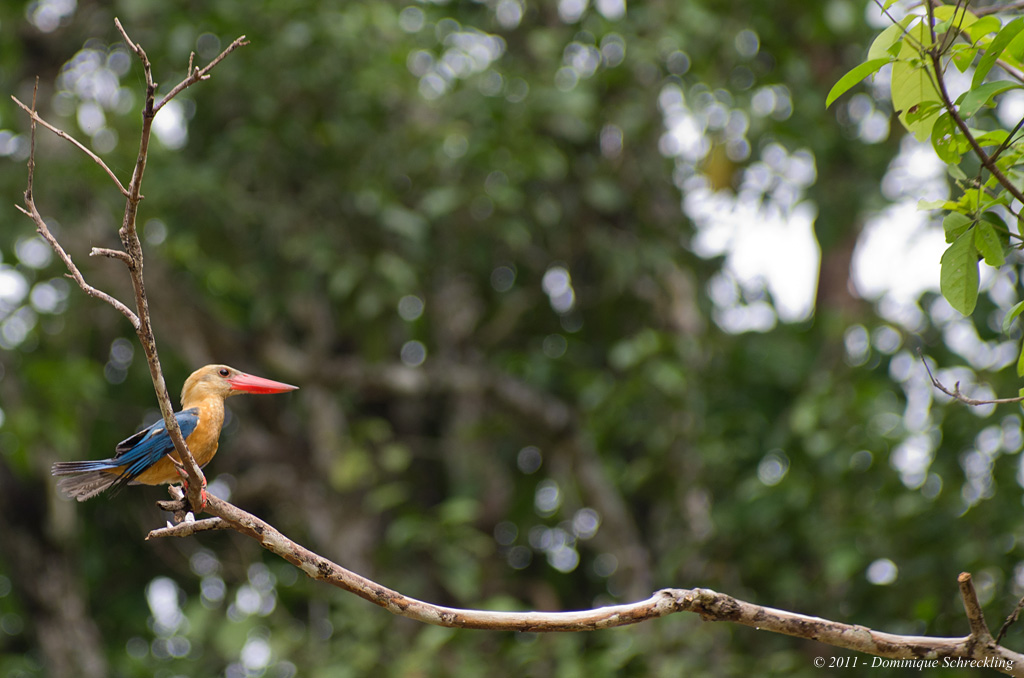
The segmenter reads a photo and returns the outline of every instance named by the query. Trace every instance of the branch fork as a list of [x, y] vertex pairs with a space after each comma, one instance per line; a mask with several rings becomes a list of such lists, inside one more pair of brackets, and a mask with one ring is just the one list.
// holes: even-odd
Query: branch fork
[[[143, 278], [143, 253], [136, 226], [138, 207], [142, 199], [141, 186], [147, 160], [153, 120], [159, 110], [187, 87], [210, 77], [209, 72], [233, 51], [250, 43], [242, 36], [235, 40], [204, 68], [192, 68], [190, 59], [189, 75], [156, 104], [155, 97], [157, 86], [153, 80], [151, 64], [144, 50], [130, 38], [119, 20], [115, 18], [115, 24], [126, 44], [141, 60], [145, 74], [146, 92], [140, 146], [131, 180], [127, 189], [102, 159], [69, 134], [42, 119], [37, 112], [38, 78], [30, 107], [13, 97], [14, 101], [29, 114], [31, 121], [27, 187], [24, 193], [25, 206], [17, 208], [32, 219], [38, 232], [58, 255], [68, 269], [69, 275], [86, 294], [106, 302], [120, 312], [132, 325], [144, 349], [165, 426], [174, 444], [177, 457], [176, 462], [188, 478], [188, 500], [191, 506], [202, 507], [203, 475], [187, 446], [176, 420], [159, 361]], [[134, 290], [136, 311], [110, 295], [88, 284], [80, 270], [53, 235], [37, 208], [33, 188], [35, 168], [35, 140], [37, 124], [42, 125], [84, 152], [107, 173], [127, 200], [119, 235], [124, 249], [93, 248], [90, 254], [120, 260], [128, 269]]]

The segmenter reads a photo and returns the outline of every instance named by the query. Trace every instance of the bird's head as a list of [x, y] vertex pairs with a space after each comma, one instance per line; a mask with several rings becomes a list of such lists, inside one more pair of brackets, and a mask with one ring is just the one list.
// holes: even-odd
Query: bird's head
[[285, 392], [298, 389], [298, 387], [248, 374], [225, 365], [208, 365], [192, 373], [185, 383], [182, 392], [182, 405], [187, 409], [194, 402], [211, 397], [225, 398], [241, 393], [268, 394]]

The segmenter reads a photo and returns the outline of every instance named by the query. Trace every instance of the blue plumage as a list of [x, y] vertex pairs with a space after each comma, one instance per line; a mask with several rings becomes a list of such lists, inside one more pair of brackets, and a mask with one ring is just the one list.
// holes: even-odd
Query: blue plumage
[[[53, 475], [64, 476], [121, 469], [118, 475], [103, 473], [101, 478], [109, 478], [108, 486], [121, 486], [129, 483], [164, 456], [173, 451], [174, 446], [162, 419], [117, 444], [115, 457], [102, 460], [59, 462], [54, 464], [52, 470]], [[197, 427], [199, 420], [199, 408], [192, 408], [175, 413], [175, 417], [181, 430], [182, 436], [186, 439]]]
[[[149, 427], [128, 438], [117, 445], [115, 457], [111, 460], [115, 465], [107, 468], [123, 467], [122, 482], [129, 482], [174, 449], [173, 443], [164, 426], [164, 422], [160, 420]], [[183, 437], [187, 438], [197, 427], [199, 420], [199, 408], [193, 408], [174, 413]]]

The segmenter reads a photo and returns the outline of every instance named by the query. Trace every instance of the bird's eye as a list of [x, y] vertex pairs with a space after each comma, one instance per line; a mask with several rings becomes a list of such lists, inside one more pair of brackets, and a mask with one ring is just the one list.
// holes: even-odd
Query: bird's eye
[[224, 368], [221, 368], [218, 372], [218, 374], [222, 377], [228, 377], [230, 373], [228, 369]]

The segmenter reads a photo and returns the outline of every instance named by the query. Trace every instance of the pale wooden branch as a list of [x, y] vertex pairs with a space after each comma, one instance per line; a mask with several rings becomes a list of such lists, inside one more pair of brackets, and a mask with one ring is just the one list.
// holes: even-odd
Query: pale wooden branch
[[135, 165], [128, 191], [122, 224], [118, 234], [128, 258], [125, 262], [132, 281], [140, 322], [137, 334], [146, 356], [152, 380], [166, 430], [174, 445], [179, 468], [183, 468], [189, 482], [189, 497], [193, 506], [202, 507], [202, 486], [205, 480], [186, 443], [174, 414], [174, 410], [159, 361], [142, 273], [143, 267], [143, 253], [136, 226], [138, 208], [141, 197], [141, 185], [148, 157], [148, 151], [155, 114], [154, 103], [156, 84], [153, 80], [151, 64], [143, 48], [131, 40], [118, 18], [114, 18], [115, 24], [129, 48], [138, 56], [143, 66], [146, 88], [140, 143]]
[[102, 256], [117, 259], [123, 262], [127, 265], [129, 265], [131, 261], [130, 257], [123, 251], [106, 248], [100, 248], [94, 247], [90, 252], [90, 256]]
[[156, 537], [187, 537], [201, 532], [233, 529], [231, 525], [218, 517], [213, 517], [200, 520], [183, 521], [173, 525], [169, 524], [166, 527], [151, 531], [147, 536], [146, 540]]
[[980, 642], [991, 643], [993, 639], [986, 623], [982, 609], [976, 593], [970, 573], [962, 572], [958, 577], [958, 584], [971, 631], [971, 636]]
[[[958, 579], [972, 633], [964, 637], [936, 637], [899, 635], [749, 603], [708, 589], [662, 589], [646, 600], [627, 604], [570, 612], [492, 611], [454, 608], [435, 605], [409, 597], [353, 572], [294, 542], [266, 522], [217, 497], [210, 497], [208, 510], [233, 529], [256, 540], [267, 550], [289, 561], [311, 578], [348, 591], [397, 615], [434, 625], [466, 629], [531, 632], [579, 632], [634, 624], [680, 612], [697, 613], [706, 621], [727, 621], [775, 633], [814, 640], [832, 646], [897, 660], [929, 662], [932, 667], [944, 666], [943, 660], [959, 660], [967, 666], [986, 666], [1011, 676], [1024, 676], [1024, 656], [998, 645], [987, 631], [968, 573]], [[222, 525], [209, 523], [200, 528], [179, 525], [151, 531], [147, 538], [187, 536], [206, 529], [221, 529]]]

